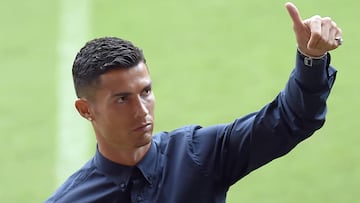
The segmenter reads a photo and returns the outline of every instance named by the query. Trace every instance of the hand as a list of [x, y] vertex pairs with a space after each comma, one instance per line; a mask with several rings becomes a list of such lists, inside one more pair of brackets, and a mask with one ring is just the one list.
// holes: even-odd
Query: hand
[[335, 49], [342, 44], [340, 40], [339, 40], [342, 36], [342, 32], [341, 30], [331, 18], [327, 17], [323, 18], [317, 15], [305, 20], [301, 19], [299, 12], [295, 5], [289, 2], [284, 5], [285, 6], [293, 22], [293, 28], [295, 33], [298, 46], [299, 50], [306, 55], [312, 57], [317, 57], [322, 56], [328, 52]]

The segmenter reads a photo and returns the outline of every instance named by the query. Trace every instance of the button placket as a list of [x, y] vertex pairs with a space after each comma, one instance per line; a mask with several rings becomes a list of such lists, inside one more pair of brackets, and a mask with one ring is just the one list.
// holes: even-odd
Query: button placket
[[120, 189], [123, 191], [127, 190], [126, 189], [126, 184], [125, 183], [121, 183], [120, 185]]
[[138, 201], [136, 202], [141, 202], [143, 199], [141, 195], [142, 194], [138, 194], [136, 200]]

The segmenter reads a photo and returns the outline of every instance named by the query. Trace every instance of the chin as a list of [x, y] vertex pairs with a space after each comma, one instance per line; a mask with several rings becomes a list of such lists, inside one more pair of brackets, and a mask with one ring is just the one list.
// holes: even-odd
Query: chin
[[152, 140], [152, 134], [150, 133], [146, 133], [141, 141], [141, 144], [140, 142], [139, 147], [145, 146], [150, 144]]

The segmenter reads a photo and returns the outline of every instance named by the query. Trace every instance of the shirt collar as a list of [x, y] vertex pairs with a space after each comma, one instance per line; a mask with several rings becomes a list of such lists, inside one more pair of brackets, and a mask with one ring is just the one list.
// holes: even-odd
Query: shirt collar
[[[122, 165], [114, 162], [106, 158], [101, 154], [97, 147], [96, 152], [94, 159], [94, 163], [97, 169], [102, 172], [110, 176], [113, 181], [121, 188], [126, 188], [130, 179], [134, 167]], [[149, 150], [143, 158], [137, 165], [142, 174], [149, 184], [152, 184], [156, 176], [156, 169], [158, 164], [157, 153], [157, 149], [156, 145], [153, 140]]]
[[159, 166], [160, 158], [161, 154], [158, 151], [157, 146], [154, 141], [153, 139], [149, 150], [143, 158], [137, 165], [137, 166], [140, 170], [145, 178], [147, 180], [149, 184], [152, 184], [157, 176], [157, 169], [159, 169], [160, 165]]
[[97, 147], [96, 152], [94, 159], [94, 163], [97, 169], [101, 172], [109, 176], [111, 180], [115, 182], [119, 187], [124, 189], [126, 188], [132, 173], [133, 167], [118, 164], [106, 158], [99, 152], [98, 148]]

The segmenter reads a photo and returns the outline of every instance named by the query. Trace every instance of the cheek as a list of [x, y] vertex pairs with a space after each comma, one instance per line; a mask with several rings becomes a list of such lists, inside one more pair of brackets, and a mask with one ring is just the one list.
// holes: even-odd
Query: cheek
[[101, 111], [97, 111], [96, 116], [96, 120], [100, 128], [104, 128], [104, 130], [111, 130], [114, 128], [119, 128], [119, 126], [123, 126], [126, 125], [126, 119], [123, 118], [126, 113], [126, 112], [123, 111], [123, 109], [119, 109], [116, 105], [111, 107], [106, 108], [102, 108]]
[[148, 105], [148, 109], [153, 116], [153, 114], [155, 106], [155, 98], [153, 94], [150, 98], [147, 107]]
[[109, 114], [101, 116], [103, 117], [99, 124], [102, 132], [108, 137], [108, 139], [112, 140], [116, 142], [125, 138], [123, 137], [128, 134], [131, 130], [131, 126], [133, 126], [133, 125], [130, 120], [130, 119], [127, 118], [130, 116], [126, 116], [124, 112], [120, 112], [114, 109], [110, 112], [106, 112]]

